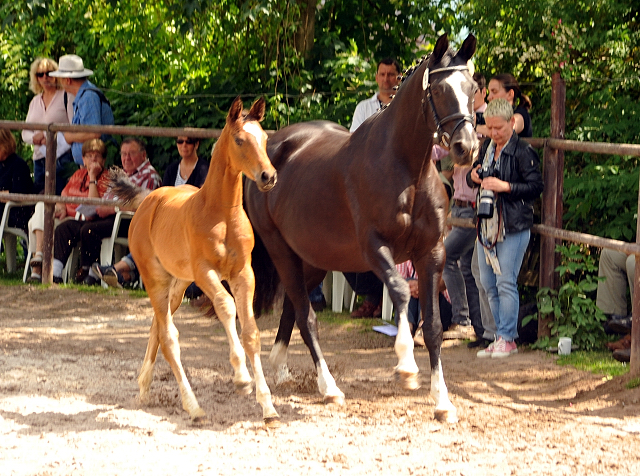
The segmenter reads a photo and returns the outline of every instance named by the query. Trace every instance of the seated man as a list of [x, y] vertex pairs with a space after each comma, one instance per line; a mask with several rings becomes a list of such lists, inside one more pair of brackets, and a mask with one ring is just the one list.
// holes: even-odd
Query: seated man
[[607, 278], [598, 282], [596, 304], [608, 318], [604, 328], [610, 332], [625, 335], [618, 341], [607, 344], [608, 348], [614, 352], [615, 359], [628, 362], [630, 358], [630, 351], [631, 341], [630, 337], [632, 316], [628, 314], [627, 297], [627, 287], [631, 295], [631, 301], [633, 301], [635, 266], [635, 256], [608, 249], [603, 249], [600, 258], [598, 276]]
[[[161, 185], [161, 178], [155, 169], [147, 158], [145, 146], [142, 140], [134, 137], [127, 137], [122, 141], [120, 155], [123, 169], [133, 183], [142, 188], [153, 190]], [[97, 207], [96, 211], [99, 219], [87, 227], [87, 237], [92, 236], [91, 240], [101, 245], [102, 239], [111, 236], [116, 212], [114, 207]], [[99, 255], [88, 265], [83, 264], [76, 280], [93, 286], [100, 283], [100, 276], [92, 269], [91, 265], [98, 262]], [[118, 199], [111, 191], [107, 191], [103, 199]], [[119, 232], [120, 236], [126, 236], [128, 229], [128, 225], [120, 228]]]

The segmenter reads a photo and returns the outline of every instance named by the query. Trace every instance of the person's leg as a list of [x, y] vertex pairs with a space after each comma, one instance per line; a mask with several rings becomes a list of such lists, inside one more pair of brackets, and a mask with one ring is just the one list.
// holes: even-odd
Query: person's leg
[[67, 220], [61, 222], [56, 228], [54, 235], [54, 278], [61, 278], [62, 274], [62, 270], [70, 255], [72, 250], [76, 245], [80, 238], [80, 230], [84, 223], [76, 220]]
[[376, 312], [381, 304], [383, 289], [383, 284], [372, 271], [362, 273], [343, 273], [347, 281], [356, 294], [365, 295], [365, 300], [362, 306], [352, 313], [352, 317], [375, 317]]
[[28, 223], [29, 237], [28, 249], [30, 257], [31, 277], [30, 281], [35, 282], [41, 280], [43, 241], [44, 215], [44, 202], [38, 202], [35, 207], [34, 212]]
[[605, 314], [612, 315], [627, 316], [627, 301], [626, 292], [628, 282], [634, 283], [633, 282], [633, 277], [628, 281], [626, 261], [627, 261], [627, 255], [621, 252], [607, 249], [603, 249], [600, 256], [598, 276], [607, 278], [597, 283], [596, 304]]
[[[453, 323], [456, 324], [466, 326], [470, 325], [469, 311], [466, 292], [463, 275], [459, 265], [459, 259], [465, 251], [468, 242], [467, 235], [469, 234], [466, 229], [459, 227], [453, 227], [444, 242], [446, 254], [446, 259], [442, 277], [448, 290], [452, 308]], [[474, 233], [474, 229], [470, 229], [470, 233]]]
[[500, 266], [501, 274], [495, 276], [496, 285], [499, 302], [499, 310], [494, 312], [497, 328], [497, 335], [508, 342], [514, 341], [518, 336], [517, 328], [519, 309], [519, 295], [517, 285], [517, 279], [530, 237], [530, 230], [527, 229], [519, 232], [506, 234], [504, 240], [495, 245]]
[[[471, 265], [471, 269], [476, 285], [478, 292], [482, 325], [484, 330], [483, 334], [483, 338], [491, 341], [495, 340], [497, 331], [495, 321], [492, 314], [487, 295], [480, 278], [479, 261], [479, 257], [480, 255], [478, 246], [476, 245], [473, 252]], [[484, 259], [484, 255], [482, 253], [482, 259]]]
[[115, 215], [104, 218], [86, 222], [82, 225], [80, 233], [81, 247], [80, 263], [83, 268], [89, 269], [93, 263], [99, 261], [102, 243], [102, 239], [111, 236], [115, 219]]
[[635, 266], [636, 262], [635, 255], [631, 254], [627, 258], [625, 263], [629, 288], [630, 289], [631, 301], [633, 304], [634, 290], [635, 270]]
[[471, 268], [471, 264], [474, 251], [475, 239], [474, 242], [467, 252], [461, 256], [459, 263], [460, 269], [463, 275], [469, 311], [469, 317], [477, 338], [482, 338], [484, 331], [482, 323], [480, 308], [479, 295], [478, 289]]

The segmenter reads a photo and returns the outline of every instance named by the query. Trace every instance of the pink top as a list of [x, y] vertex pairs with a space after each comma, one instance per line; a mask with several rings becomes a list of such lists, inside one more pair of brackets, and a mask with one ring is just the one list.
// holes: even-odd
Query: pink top
[[[29, 123], [43, 123], [47, 124], [54, 123], [71, 123], [73, 116], [73, 106], [74, 96], [67, 93], [67, 111], [65, 111], [64, 102], [64, 90], [61, 89], [56, 91], [54, 96], [48, 107], [45, 108], [44, 100], [41, 93], [34, 96], [30, 104], [27, 116], [25, 122]], [[33, 135], [38, 131], [22, 130], [22, 138], [25, 143], [33, 145]], [[46, 157], [41, 147], [34, 147], [33, 161]]]
[[453, 184], [454, 190], [453, 199], [463, 200], [464, 201], [475, 202], [476, 198], [476, 191], [468, 186], [466, 179], [467, 173], [471, 170], [471, 166], [462, 166], [455, 164], [453, 172]]

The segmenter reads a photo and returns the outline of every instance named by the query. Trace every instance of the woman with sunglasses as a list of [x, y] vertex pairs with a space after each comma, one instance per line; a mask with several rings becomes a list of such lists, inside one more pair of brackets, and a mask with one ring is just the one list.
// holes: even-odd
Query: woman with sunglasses
[[[70, 123], [73, 116], [73, 105], [74, 96], [66, 94], [61, 87], [59, 80], [48, 75], [53, 71], [58, 70], [58, 65], [53, 59], [38, 57], [33, 62], [30, 69], [30, 80], [29, 87], [35, 94], [30, 104], [26, 119], [26, 123]], [[44, 188], [46, 145], [46, 136], [44, 131], [22, 130], [22, 139], [26, 143], [34, 146], [33, 158], [34, 166], [34, 191], [39, 194]], [[58, 140], [56, 172], [56, 192], [58, 196], [66, 184], [66, 180], [75, 170], [70, 153], [70, 145], [63, 140]]]
[[199, 188], [203, 185], [208, 171], [209, 165], [206, 160], [199, 158], [197, 153], [200, 143], [199, 139], [183, 136], [179, 136], [176, 141], [178, 152], [181, 158], [180, 160], [169, 165], [166, 170], [163, 179], [163, 186], [177, 186], [187, 184], [195, 186]]

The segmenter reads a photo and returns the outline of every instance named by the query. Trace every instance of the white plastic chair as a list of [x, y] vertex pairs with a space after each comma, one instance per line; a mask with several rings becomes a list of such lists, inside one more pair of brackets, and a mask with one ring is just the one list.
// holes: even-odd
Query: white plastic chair
[[[25, 206], [27, 206], [16, 202], [9, 201], [5, 203], [4, 210], [0, 224], [0, 241], [4, 240], [4, 245], [6, 260], [7, 272], [15, 272], [17, 267], [17, 237], [23, 238], [28, 244], [28, 236], [22, 229], [18, 228], [10, 227], [8, 223], [11, 208]], [[25, 268], [23, 279], [26, 279], [26, 275], [28, 268], [28, 255], [27, 257], [27, 265]]]

